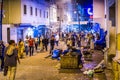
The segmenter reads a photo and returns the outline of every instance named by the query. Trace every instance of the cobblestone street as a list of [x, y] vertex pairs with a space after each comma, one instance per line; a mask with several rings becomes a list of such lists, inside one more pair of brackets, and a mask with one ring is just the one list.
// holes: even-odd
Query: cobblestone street
[[[35, 53], [35, 55], [31, 57], [26, 57], [23, 59], [21, 59], [21, 64], [18, 64], [16, 78], [15, 80], [91, 80], [89, 79], [84, 76], [83, 75], [81, 71], [79, 70], [81, 72], [73, 72], [75, 71], [69, 72], [70, 73], [64, 71], [64, 73], [60, 73], [60, 67], [59, 63], [60, 64], [58, 60], [54, 60], [50, 58], [45, 58], [48, 54], [48, 52], [43, 52], [39, 53]], [[89, 66], [89, 67], [93, 67], [98, 64], [95, 64], [99, 62], [100, 62], [102, 58], [103, 60], [103, 58], [102, 54], [98, 53], [97, 57], [95, 54], [93, 56], [94, 60], [90, 62], [86, 62], [84, 63], [84, 67], [86, 67], [86, 65], [94, 64], [93, 66]], [[105, 77], [104, 73], [96, 73], [98, 74], [94, 74], [94, 76], [93, 80], [106, 80]], [[4, 73], [0, 72], [0, 80], [4, 80], [3, 74]]]

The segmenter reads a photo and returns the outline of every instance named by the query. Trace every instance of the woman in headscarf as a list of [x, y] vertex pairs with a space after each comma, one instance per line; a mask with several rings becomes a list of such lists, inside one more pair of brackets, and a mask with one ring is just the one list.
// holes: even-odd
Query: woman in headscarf
[[24, 48], [25, 50], [24, 43], [21, 38], [18, 44], [18, 56], [19, 58], [23, 58], [24, 54]]

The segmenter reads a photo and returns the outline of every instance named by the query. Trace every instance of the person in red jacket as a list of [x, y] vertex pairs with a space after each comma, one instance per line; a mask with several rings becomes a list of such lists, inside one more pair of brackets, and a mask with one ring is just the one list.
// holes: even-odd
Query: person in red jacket
[[28, 42], [29, 42], [29, 44], [30, 56], [33, 56], [34, 50], [34, 40], [35, 39], [31, 38], [31, 35], [30, 38]]

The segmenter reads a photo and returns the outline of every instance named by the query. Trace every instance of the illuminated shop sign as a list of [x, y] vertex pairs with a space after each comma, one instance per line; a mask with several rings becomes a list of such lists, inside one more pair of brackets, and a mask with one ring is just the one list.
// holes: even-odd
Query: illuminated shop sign
[[93, 11], [90, 7], [89, 9], [88, 7], [87, 12], [89, 15], [93, 15]]

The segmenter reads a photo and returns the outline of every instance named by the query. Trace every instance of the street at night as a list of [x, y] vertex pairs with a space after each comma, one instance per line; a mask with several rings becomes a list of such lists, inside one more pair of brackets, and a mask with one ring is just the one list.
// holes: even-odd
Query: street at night
[[[50, 58], [52, 57], [46, 58], [45, 58], [48, 54], [48, 52], [43, 52], [39, 53], [34, 53], [36, 54], [32, 57], [26, 57], [23, 59], [21, 59], [21, 64], [18, 64], [16, 76], [16, 80], [89, 80], [89, 77], [85, 77], [83, 74], [83, 73], [82, 69], [76, 69], [79, 71], [77, 71], [73, 69], [65, 69], [65, 70], [61, 72], [60, 69], [60, 61], [55, 59], [55, 60]], [[84, 62], [84, 66], [83, 69], [85, 68], [89, 68], [89, 69], [93, 68], [103, 59], [103, 55], [102, 52], [98, 51], [95, 51], [95, 53], [93, 53], [93, 61]], [[104, 72], [100, 73], [95, 73], [93, 77], [93, 80], [106, 80], [106, 77]], [[2, 74], [4, 73], [0, 73], [0, 76], [1, 80], [5, 79], [4, 78]], [[61, 42], [61, 46], [64, 46], [64, 44], [65, 43]], [[111, 79], [109, 78], [109, 80], [113, 80]]]
[[120, 0], [0, 0], [0, 80], [120, 80]]

